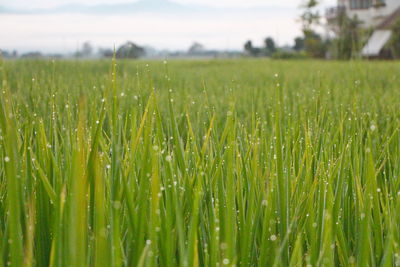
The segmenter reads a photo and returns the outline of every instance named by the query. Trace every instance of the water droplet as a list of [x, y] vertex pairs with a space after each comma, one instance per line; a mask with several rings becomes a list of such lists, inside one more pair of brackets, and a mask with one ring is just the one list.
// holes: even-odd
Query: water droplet
[[114, 201], [113, 205], [115, 210], [116, 208], [117, 210], [120, 209], [121, 205], [121, 202], [119, 201]]

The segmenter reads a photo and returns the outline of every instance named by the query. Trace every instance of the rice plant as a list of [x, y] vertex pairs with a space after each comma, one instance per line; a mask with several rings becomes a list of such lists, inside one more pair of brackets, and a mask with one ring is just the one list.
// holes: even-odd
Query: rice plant
[[395, 62], [357, 62], [240, 60], [182, 61], [76, 61], [22, 60], [1, 62], [0, 141], [0, 266], [361, 266], [400, 266], [400, 66]]

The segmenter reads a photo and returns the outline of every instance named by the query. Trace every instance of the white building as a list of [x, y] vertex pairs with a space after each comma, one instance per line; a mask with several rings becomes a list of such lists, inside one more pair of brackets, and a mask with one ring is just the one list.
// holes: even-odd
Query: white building
[[392, 34], [391, 28], [400, 18], [400, 0], [338, 0], [338, 6], [327, 10], [326, 17], [328, 23], [333, 23], [339, 12], [344, 11], [348, 17], [352, 18], [357, 17], [362, 22], [361, 26], [365, 28], [373, 28], [374, 32], [363, 49], [361, 54], [364, 56], [377, 56], [390, 38]]

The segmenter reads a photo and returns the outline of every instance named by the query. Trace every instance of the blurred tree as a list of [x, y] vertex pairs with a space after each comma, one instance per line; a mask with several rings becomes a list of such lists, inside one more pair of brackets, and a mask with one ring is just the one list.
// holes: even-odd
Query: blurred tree
[[93, 51], [93, 48], [90, 42], [88, 41], [87, 41], [83, 43], [82, 48], [78, 49], [74, 54], [74, 56], [78, 58], [85, 57], [90, 57]]
[[18, 56], [18, 52], [15, 50], [14, 50], [11, 52], [10, 52], [0, 49], [0, 57], [9, 58], [17, 58]]
[[302, 23], [302, 27], [303, 31], [306, 30], [310, 30], [314, 28], [314, 26], [315, 26], [319, 25], [320, 21], [320, 16], [318, 10], [316, 9], [319, 5], [319, 1], [317, 0], [307, 0], [303, 5], [304, 12], [302, 14], [300, 18], [300, 19]]
[[320, 34], [315, 31], [315, 28], [320, 25], [320, 16], [317, 8], [320, 2], [316, 0], [307, 0], [303, 7], [304, 11], [300, 18], [302, 25], [302, 29], [304, 36], [304, 47], [307, 54], [312, 57], [318, 57], [320, 58], [325, 56], [327, 50], [327, 46]]
[[138, 58], [145, 55], [145, 51], [144, 48], [137, 45], [132, 42], [129, 41], [122, 45], [117, 49], [116, 53], [116, 57], [119, 58]]
[[312, 30], [304, 30], [304, 47], [307, 54], [308, 55], [312, 57], [319, 58], [324, 58], [326, 54], [327, 50], [327, 43], [322, 39], [321, 35], [316, 32]]
[[248, 54], [252, 54], [253, 47], [252, 42], [253, 41], [249, 40], [245, 43], [244, 48], [244, 49]]
[[248, 40], [245, 44], [244, 47], [244, 51], [245, 49], [246, 53], [252, 56], [261, 56], [262, 54], [262, 49], [255, 47], [253, 47], [252, 41]]
[[205, 47], [201, 44], [197, 42], [195, 42], [189, 47], [188, 52], [188, 54], [200, 54], [204, 52], [205, 51]]
[[114, 52], [113, 51], [112, 49], [106, 48], [99, 48], [98, 53], [101, 57], [109, 58], [113, 57]]
[[360, 51], [362, 46], [361, 39], [361, 31], [360, 27], [361, 21], [357, 17], [351, 18], [347, 17], [347, 15], [343, 13], [343, 17], [340, 25], [338, 39], [338, 57], [341, 59], [347, 59], [357, 57]]
[[304, 50], [304, 38], [302, 37], [297, 37], [294, 39], [295, 45], [294, 43], [293, 49], [298, 52], [299, 51]]
[[389, 47], [392, 53], [395, 58], [400, 58], [400, 18], [394, 25], [392, 28], [392, 37], [389, 43]]
[[87, 41], [83, 43], [82, 48], [82, 56], [87, 57], [91, 55], [93, 51], [93, 47], [89, 41]]
[[268, 37], [264, 40], [265, 48], [265, 52], [267, 56], [271, 56], [272, 54], [276, 52], [276, 47], [275, 42], [272, 37]]
[[27, 52], [21, 55], [21, 58], [42, 58], [43, 56], [44, 55], [40, 52], [36, 51], [31, 51], [33, 52]]
[[360, 28], [361, 21], [357, 17], [349, 18], [344, 11], [343, 11], [338, 14], [338, 18], [337, 22], [338, 24], [338, 28], [337, 37], [334, 42], [334, 47], [336, 50], [336, 57], [340, 59], [348, 59], [358, 57], [362, 46], [361, 38], [362, 36], [362, 32]]

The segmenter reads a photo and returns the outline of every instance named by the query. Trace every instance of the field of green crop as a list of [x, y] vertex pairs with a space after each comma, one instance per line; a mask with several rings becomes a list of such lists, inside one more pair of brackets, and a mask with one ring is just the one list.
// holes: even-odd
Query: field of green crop
[[400, 266], [400, 65], [396, 62], [358, 62], [240, 60], [180, 61], [37, 61], [33, 60], [3, 61], [0, 65], [0, 266], [282, 266]]

